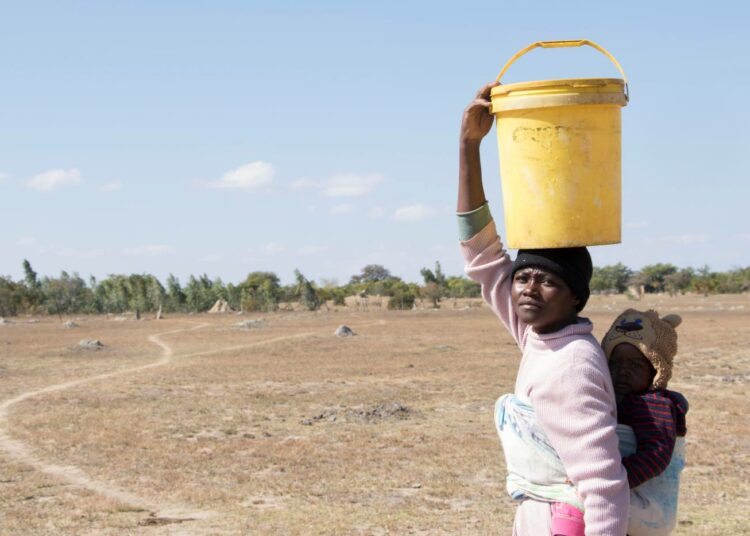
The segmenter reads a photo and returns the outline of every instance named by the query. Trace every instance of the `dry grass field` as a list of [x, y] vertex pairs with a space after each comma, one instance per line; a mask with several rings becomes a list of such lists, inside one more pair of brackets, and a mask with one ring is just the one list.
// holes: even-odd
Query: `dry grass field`
[[[12, 324], [0, 325], [0, 534], [164, 535], [169, 534], [478, 534], [509, 534], [514, 507], [504, 492], [504, 462], [491, 417], [495, 398], [512, 389], [520, 352], [487, 307], [446, 304], [439, 310], [400, 311], [339, 309], [317, 313], [285, 312], [261, 315], [199, 315], [140, 321], [85, 317], [75, 319], [78, 327], [63, 329], [57, 318], [14, 318]], [[649, 297], [637, 303], [622, 297], [593, 297], [587, 310], [600, 335], [618, 312], [629, 306], [681, 313], [680, 350], [671, 387], [688, 396], [688, 466], [684, 473], [677, 535], [750, 535], [750, 401], [746, 392], [750, 379], [750, 295], [701, 297]], [[98, 351], [78, 348], [80, 339], [99, 339], [106, 346]], [[332, 334], [341, 323], [350, 326], [358, 336], [339, 339]], [[263, 317], [262, 321], [245, 330], [234, 324]]]

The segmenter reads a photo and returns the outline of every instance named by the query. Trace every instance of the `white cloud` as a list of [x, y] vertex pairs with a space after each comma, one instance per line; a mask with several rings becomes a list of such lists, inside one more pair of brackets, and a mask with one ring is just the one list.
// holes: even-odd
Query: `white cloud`
[[273, 242], [271, 242], [266, 244], [261, 248], [261, 252], [265, 254], [271, 255], [283, 252], [285, 250], [284, 246]]
[[435, 214], [435, 210], [422, 204], [415, 204], [413, 205], [408, 205], [397, 208], [393, 213], [392, 218], [397, 221], [410, 222], [422, 221], [431, 217]]
[[16, 243], [21, 246], [31, 245], [35, 243], [35, 239], [32, 237], [22, 237], [18, 239]]
[[54, 169], [36, 175], [25, 182], [28, 187], [40, 192], [50, 192], [60, 186], [69, 185], [75, 185], [81, 183], [80, 173], [78, 169], [62, 170], [64, 169]]
[[274, 169], [271, 164], [261, 161], [256, 161], [241, 166], [224, 174], [220, 179], [208, 183], [209, 187], [221, 189], [229, 189], [254, 190], [269, 185], [273, 181]]
[[98, 190], [102, 192], [109, 192], [117, 190], [123, 187], [121, 181], [114, 181], [102, 185], [98, 187]]
[[290, 189], [295, 191], [312, 189], [318, 186], [318, 183], [310, 179], [304, 178], [293, 181], [289, 186]]
[[7, 179], [9, 178], [9, 175], [7, 173], [1, 172], [0, 173], [0, 183], [1, 183]]
[[126, 256], [156, 256], [173, 253], [175, 251], [173, 247], [161, 244], [155, 244], [151, 245], [148, 245], [131, 248], [126, 248], [122, 250], [122, 254]]
[[378, 174], [359, 175], [351, 174], [341, 174], [330, 178], [324, 183], [323, 190], [324, 195], [331, 197], [356, 197], [363, 196], [372, 192], [377, 185], [383, 180], [382, 176]]
[[333, 215], [352, 213], [354, 210], [354, 206], [351, 204], [342, 204], [332, 207], [328, 212]]

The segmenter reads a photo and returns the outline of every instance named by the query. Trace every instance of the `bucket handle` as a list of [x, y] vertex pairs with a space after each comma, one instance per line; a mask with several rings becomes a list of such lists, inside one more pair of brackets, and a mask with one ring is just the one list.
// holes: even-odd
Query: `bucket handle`
[[629, 94], [627, 78], [623, 69], [617, 60], [609, 52], [599, 45], [589, 40], [582, 39], [580, 40], [572, 40], [542, 41], [536, 42], [528, 46], [515, 54], [504, 66], [495, 80], [499, 82], [510, 66], [519, 58], [535, 48], [555, 48], [578, 47], [585, 45], [590, 46], [605, 55], [616, 66], [623, 78], [625, 95], [626, 99], [629, 100]]

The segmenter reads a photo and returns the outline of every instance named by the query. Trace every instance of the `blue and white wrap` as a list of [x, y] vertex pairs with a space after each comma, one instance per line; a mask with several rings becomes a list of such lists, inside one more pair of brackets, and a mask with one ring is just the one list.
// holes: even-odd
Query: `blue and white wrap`
[[[535, 417], [533, 408], [510, 393], [499, 398], [495, 406], [495, 424], [504, 450], [508, 474], [507, 481], [507, 491], [514, 500], [529, 498], [542, 501], [567, 503], [583, 511], [584, 505], [574, 486], [568, 479], [562, 462]], [[629, 536], [665, 536], [671, 533], [676, 525], [680, 475], [685, 465], [685, 438], [678, 436], [670, 463], [664, 472], [631, 490], [631, 502], [628, 529]], [[621, 455], [626, 456], [636, 451], [636, 439], [631, 426], [619, 424], [617, 430]]]

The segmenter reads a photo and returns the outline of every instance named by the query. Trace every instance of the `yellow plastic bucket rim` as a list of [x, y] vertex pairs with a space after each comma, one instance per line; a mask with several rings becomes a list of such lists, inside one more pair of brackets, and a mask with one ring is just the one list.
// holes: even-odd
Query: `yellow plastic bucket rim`
[[559, 89], [567, 92], [573, 90], [588, 88], [597, 88], [608, 89], [614, 92], [624, 92], [625, 81], [623, 79], [611, 78], [582, 78], [578, 79], [556, 79], [525, 82], [519, 82], [492, 87], [491, 96], [500, 98], [508, 96], [512, 93], [516, 92], [527, 91], [531, 93], [537, 90], [545, 93]]

